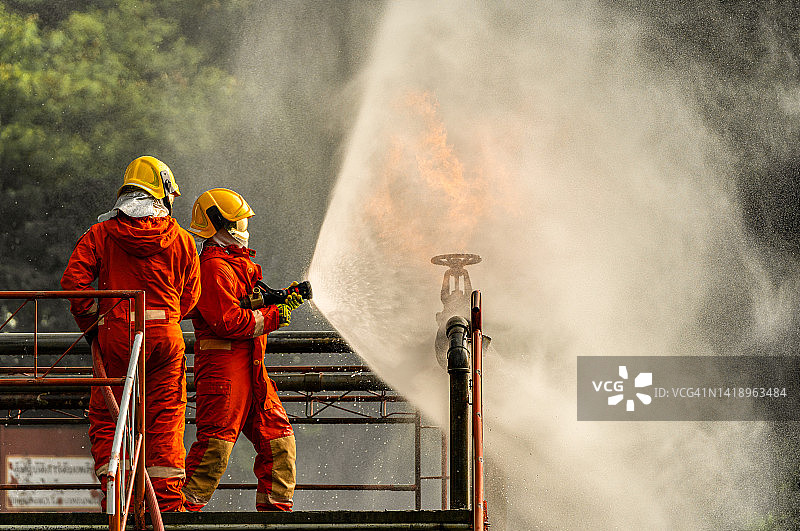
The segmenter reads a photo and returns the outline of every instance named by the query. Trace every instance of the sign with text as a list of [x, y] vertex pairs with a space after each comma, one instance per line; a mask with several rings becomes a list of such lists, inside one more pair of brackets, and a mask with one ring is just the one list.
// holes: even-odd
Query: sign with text
[[[94, 464], [91, 457], [32, 456], [16, 455], [7, 455], [5, 459], [6, 465], [6, 476], [8, 483], [25, 485], [40, 484], [98, 484], [94, 471]], [[8, 490], [7, 495], [8, 508], [18, 510], [51, 509], [57, 508], [62, 510], [89, 509], [99, 508], [99, 495], [97, 491], [83, 490]]]

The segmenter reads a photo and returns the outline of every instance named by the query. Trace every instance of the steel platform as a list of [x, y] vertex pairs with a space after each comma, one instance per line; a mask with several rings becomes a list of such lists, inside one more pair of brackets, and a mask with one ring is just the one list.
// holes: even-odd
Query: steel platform
[[[334, 332], [309, 331], [305, 332], [275, 332], [266, 345], [272, 360], [286, 364], [275, 368], [271, 377], [279, 383], [288, 404], [296, 393], [306, 408], [292, 421], [299, 424], [312, 423], [407, 423], [409, 419], [396, 417], [389, 404], [402, 399], [364, 366], [355, 364], [360, 361], [346, 342]], [[8, 367], [0, 367], [1, 378], [0, 409], [19, 409], [19, 415], [9, 415], [0, 425], [14, 426], [85, 423], [85, 417], [45, 418], [36, 410], [84, 409], [88, 398], [88, 385], [61, 387], [55, 382], [91, 375], [91, 368], [74, 366], [86, 362], [88, 347], [76, 333], [0, 333], [0, 357]], [[307, 511], [262, 513], [241, 511], [186, 513], [164, 513], [162, 517], [165, 531], [304, 530], [471, 530], [476, 524], [476, 512], [470, 509], [421, 510], [420, 480], [426, 479], [443, 482], [442, 507], [448, 507], [445, 464], [448, 460], [443, 437], [441, 451], [442, 467], [441, 476], [421, 477], [419, 469], [420, 457], [420, 427], [420, 418], [417, 412], [415, 443], [415, 483], [410, 485], [392, 485], [398, 490], [416, 491], [415, 503], [417, 510], [369, 511]], [[3, 512], [8, 508], [0, 508], [0, 531], [104, 531], [109, 529], [109, 515], [97, 512]], [[464, 476], [465, 487], [450, 497], [450, 507], [469, 506], [467, 471], [469, 467], [464, 465], [449, 475]], [[378, 401], [377, 418], [364, 418], [364, 412], [346, 413], [342, 406], [348, 399], [368, 405]], [[24, 360], [27, 368], [33, 355], [34, 375], [41, 377], [51, 363], [55, 366], [64, 357], [66, 361], [47, 378], [34, 381], [31, 374], [20, 374], [16, 366]], [[339, 406], [332, 418], [317, 418], [331, 404]], [[187, 355], [193, 355], [194, 336], [185, 332]], [[342, 485], [303, 485], [309, 489], [328, 490]], [[345, 485], [370, 491], [376, 485]], [[193, 389], [193, 371], [189, 368], [188, 388]], [[36, 394], [30, 403], [24, 401], [27, 394]], [[135, 529], [134, 523], [129, 519], [126, 529]], [[22, 415], [24, 409], [30, 409], [33, 416]], [[303, 354], [302, 365], [296, 365], [300, 359], [296, 354]], [[465, 385], [463, 407], [467, 407]], [[147, 516], [147, 529], [152, 529]], [[467, 454], [465, 439], [463, 455]], [[225, 484], [219, 488], [237, 486]]]
[[[301, 511], [288, 513], [272, 512], [265, 513], [247, 512], [166, 513], [162, 515], [165, 531], [241, 531], [264, 530], [287, 531], [352, 531], [375, 530], [387, 531], [430, 530], [472, 530], [472, 512], [468, 510], [444, 510], [437, 511]], [[0, 531], [103, 531], [108, 529], [108, 516], [101, 513], [0, 513]], [[126, 529], [134, 529], [133, 524], [129, 522]]]

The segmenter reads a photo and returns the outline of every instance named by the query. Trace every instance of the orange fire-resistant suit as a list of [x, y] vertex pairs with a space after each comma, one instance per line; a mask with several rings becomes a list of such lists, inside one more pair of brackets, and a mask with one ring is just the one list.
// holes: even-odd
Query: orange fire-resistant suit
[[[132, 218], [120, 212], [117, 216], [92, 226], [78, 241], [61, 280], [64, 290], [87, 290], [97, 278], [99, 290], [145, 290], [145, 317], [145, 430], [145, 464], [162, 511], [184, 511], [181, 488], [185, 478], [183, 441], [186, 400], [185, 371], [185, 347], [179, 321], [196, 304], [200, 294], [199, 260], [193, 238], [171, 216]], [[102, 319], [98, 326], [98, 338], [107, 377], [124, 377], [127, 371], [133, 329], [132, 310], [124, 301]], [[92, 386], [89, 412], [91, 449], [97, 474], [104, 490], [115, 427], [99, 388]], [[71, 310], [80, 328], [85, 331], [98, 317], [98, 303], [92, 299], [72, 299]], [[118, 301], [103, 297], [99, 302], [100, 316]], [[116, 385], [113, 390], [119, 402], [122, 388]]]
[[189, 451], [186, 464], [187, 478], [184, 488], [187, 510], [200, 510], [210, 499], [226, 469], [233, 448], [239, 434], [243, 433], [253, 444], [257, 452], [253, 469], [257, 478], [256, 509], [260, 511], [291, 511], [295, 480], [295, 440], [292, 427], [277, 394], [275, 384], [268, 376], [264, 366], [264, 355], [268, 332], [278, 329], [279, 319], [277, 308], [273, 305], [255, 310], [241, 308], [239, 300], [252, 292], [256, 281], [261, 279], [261, 268], [250, 259], [256, 251], [234, 246], [223, 247], [207, 245], [200, 254], [202, 293], [197, 306], [200, 317], [193, 319], [195, 334], [195, 378], [197, 394], [197, 440]]

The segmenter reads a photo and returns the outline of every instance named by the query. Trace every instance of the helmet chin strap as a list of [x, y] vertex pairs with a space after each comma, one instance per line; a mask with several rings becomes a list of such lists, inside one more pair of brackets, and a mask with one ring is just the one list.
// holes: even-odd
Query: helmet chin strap
[[172, 204], [174, 199], [173, 195], [176, 191], [175, 185], [170, 177], [170, 172], [164, 168], [160, 173], [160, 175], [165, 194], [162, 200], [167, 210], [170, 217], [172, 213]]

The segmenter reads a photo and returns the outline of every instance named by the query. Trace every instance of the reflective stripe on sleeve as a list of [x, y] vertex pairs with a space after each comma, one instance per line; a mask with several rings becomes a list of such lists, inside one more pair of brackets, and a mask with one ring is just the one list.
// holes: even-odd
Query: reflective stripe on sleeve
[[[166, 310], [162, 309], [151, 309], [149, 310], [145, 310], [145, 321], [162, 320], [167, 320]], [[132, 311], [130, 314], [130, 318], [131, 322], [135, 321], [135, 313]], [[100, 325], [104, 324], [104, 318], [99, 321]]]
[[[145, 320], [166, 320], [166, 310], [162, 309], [145, 309]], [[135, 321], [135, 313], [131, 310], [130, 317], [131, 321]]]

